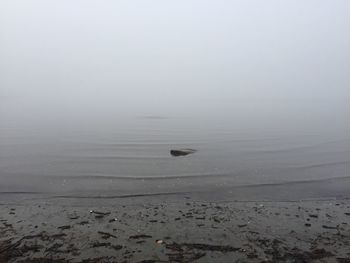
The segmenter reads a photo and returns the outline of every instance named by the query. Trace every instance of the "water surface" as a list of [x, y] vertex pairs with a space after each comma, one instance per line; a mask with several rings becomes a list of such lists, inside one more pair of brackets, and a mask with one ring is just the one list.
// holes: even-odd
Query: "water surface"
[[[296, 184], [322, 183], [328, 185], [334, 180], [343, 180], [349, 178], [350, 164], [350, 137], [345, 129], [329, 130], [324, 129], [279, 127], [275, 124], [274, 129], [250, 126], [249, 128], [231, 122], [195, 117], [149, 116], [132, 116], [134, 117], [114, 119], [113, 123], [93, 122], [77, 125], [72, 124], [65, 127], [22, 126], [14, 127], [8, 123], [1, 128], [0, 152], [1, 192], [43, 192], [79, 195], [95, 193], [118, 195], [193, 192], [209, 192], [232, 191], [238, 187], [254, 187], [270, 185], [285, 185]], [[195, 154], [184, 157], [171, 157], [169, 150], [189, 147], [199, 150]], [[321, 195], [333, 195], [323, 190]]]

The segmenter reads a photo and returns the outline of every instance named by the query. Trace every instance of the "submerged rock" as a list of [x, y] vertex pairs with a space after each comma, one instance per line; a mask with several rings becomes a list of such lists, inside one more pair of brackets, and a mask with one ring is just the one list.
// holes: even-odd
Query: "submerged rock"
[[179, 156], [184, 156], [195, 153], [198, 150], [192, 149], [174, 149], [170, 151], [170, 153], [171, 155], [176, 157]]

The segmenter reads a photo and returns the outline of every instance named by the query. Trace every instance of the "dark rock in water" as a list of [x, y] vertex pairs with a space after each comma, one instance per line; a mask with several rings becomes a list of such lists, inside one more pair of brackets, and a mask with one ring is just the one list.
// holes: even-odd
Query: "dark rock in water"
[[184, 156], [195, 153], [197, 151], [193, 149], [177, 149], [175, 150], [171, 150], [170, 153], [171, 155], [176, 157], [179, 156]]

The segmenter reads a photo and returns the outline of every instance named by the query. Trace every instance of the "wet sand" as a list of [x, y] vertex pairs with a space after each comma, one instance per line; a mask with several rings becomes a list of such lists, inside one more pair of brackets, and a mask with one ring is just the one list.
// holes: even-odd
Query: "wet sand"
[[149, 198], [132, 197], [121, 199], [73, 199], [67, 198], [50, 200], [46, 199], [38, 199], [22, 194], [25, 198], [20, 202], [2, 202], [0, 209], [0, 262], [141, 262], [145, 263], [158, 262], [341, 262], [350, 262], [350, 199], [341, 199], [290, 201], [225, 201], [215, 202], [201, 201], [190, 196], [173, 197], [160, 195]]

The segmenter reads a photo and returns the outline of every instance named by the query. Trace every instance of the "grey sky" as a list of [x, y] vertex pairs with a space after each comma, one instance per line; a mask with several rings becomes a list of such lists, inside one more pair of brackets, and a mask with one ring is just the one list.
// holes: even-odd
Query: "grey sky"
[[243, 115], [252, 116], [268, 115], [292, 116], [300, 114], [307, 116], [327, 116], [331, 119], [339, 118], [343, 123], [350, 115], [350, 1], [329, 0], [257, 1], [184, 0], [176, 1], [118, 1], [62, 0], [58, 1], [36, 0], [1, 0], [0, 5], [0, 106], [1, 116], [34, 116], [39, 112], [70, 116], [82, 116], [93, 112], [97, 114], [171, 114]]

